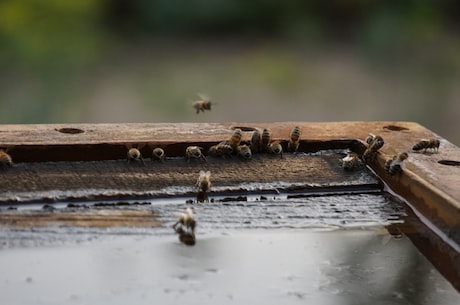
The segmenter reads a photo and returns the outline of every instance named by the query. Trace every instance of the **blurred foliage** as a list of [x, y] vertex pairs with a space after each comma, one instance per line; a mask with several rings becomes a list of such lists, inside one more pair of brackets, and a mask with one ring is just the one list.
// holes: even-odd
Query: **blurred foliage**
[[403, 1], [390, 1], [342, 0], [320, 1], [287, 0], [282, 2], [273, 0], [257, 0], [253, 1], [237, 0], [115, 0], [111, 1], [103, 0], [3, 0], [0, 4], [0, 42], [2, 46], [0, 53], [1, 64], [14, 62], [33, 67], [65, 65], [80, 65], [104, 53], [104, 43], [112, 35], [125, 38], [143, 35], [193, 37], [214, 37], [221, 38], [225, 36], [247, 37], [286, 38], [318, 42], [325, 41], [343, 41], [360, 44], [368, 55], [379, 60], [383, 58], [398, 58], [425, 43], [436, 43], [436, 38], [447, 29], [460, 26], [460, 3], [453, 1], [419, 0]]
[[[155, 109], [164, 120], [188, 120], [188, 105], [183, 101], [198, 91], [218, 92], [224, 96], [269, 103], [271, 99], [296, 104], [292, 112], [303, 103], [324, 113], [319, 119], [338, 119], [330, 114], [330, 108], [346, 110], [346, 102], [359, 106], [373, 119], [415, 120], [431, 128], [444, 124], [444, 118], [432, 115], [443, 105], [449, 115], [459, 108], [452, 102], [460, 93], [458, 86], [460, 75], [460, 2], [451, 0], [339, 0], [317, 1], [293, 0], [279, 1], [269, 0], [21, 0], [1, 0], [0, 5], [0, 121], [21, 123], [98, 120], [91, 113], [105, 114], [105, 109], [119, 109], [127, 120], [135, 120], [147, 109]], [[407, 97], [408, 103], [398, 113], [392, 109], [399, 101], [389, 102], [387, 110], [371, 111], [383, 94], [373, 90], [395, 90], [400, 101]], [[327, 62], [330, 49], [338, 58], [344, 50], [344, 59], [360, 58], [358, 64], [346, 64], [342, 67], [354, 67], [355, 71], [341, 71], [340, 61], [333, 67]], [[360, 88], [364, 92], [351, 92], [342, 79], [354, 72], [356, 79], [375, 78]], [[240, 56], [225, 54], [225, 44], [229, 41], [238, 41], [233, 46]], [[367, 98], [375, 99], [373, 106], [365, 105]], [[341, 115], [342, 119], [356, 119], [352, 112], [349, 116]], [[247, 96], [234, 94], [235, 87]], [[237, 44], [251, 47], [238, 50]], [[316, 57], [324, 61], [316, 65]], [[234, 62], [221, 63], [231, 58]], [[369, 65], [363, 69], [360, 62]], [[192, 119], [206, 120], [200, 116]], [[346, 52], [354, 54], [347, 57]]]
[[100, 19], [102, 12], [101, 2], [89, 0], [70, 1], [50, 0], [5, 0], [0, 3], [0, 44], [4, 47], [0, 48], [0, 67], [12, 63], [32, 69], [42, 69], [57, 68], [61, 65], [68, 66], [78, 66], [85, 63], [89, 59], [93, 57], [98, 50], [98, 41], [100, 37]]

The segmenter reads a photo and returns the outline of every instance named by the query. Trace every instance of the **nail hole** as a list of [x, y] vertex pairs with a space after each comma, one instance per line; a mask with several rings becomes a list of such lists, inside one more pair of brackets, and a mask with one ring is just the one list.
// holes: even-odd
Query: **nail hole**
[[441, 160], [437, 162], [443, 165], [456, 166], [460, 166], [460, 161], [448, 160]]
[[409, 130], [408, 128], [403, 127], [395, 125], [387, 125], [382, 128], [390, 130], [392, 131], [396, 131]]
[[230, 128], [234, 130], [236, 129], [240, 129], [245, 132], [248, 132], [257, 130], [257, 128], [251, 127], [239, 126], [235, 126]]
[[75, 128], [62, 128], [58, 129], [54, 129], [57, 131], [62, 133], [71, 134], [76, 134], [83, 133], [85, 132], [81, 129]]

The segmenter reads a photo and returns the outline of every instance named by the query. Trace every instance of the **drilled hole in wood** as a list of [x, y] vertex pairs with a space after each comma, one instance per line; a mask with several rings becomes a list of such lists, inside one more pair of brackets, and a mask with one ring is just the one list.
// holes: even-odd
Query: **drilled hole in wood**
[[460, 161], [448, 160], [441, 160], [437, 162], [443, 165], [456, 166], [460, 166]]
[[61, 128], [59, 129], [54, 129], [57, 131], [62, 133], [71, 134], [75, 134], [84, 133], [84, 130], [76, 128]]
[[258, 129], [253, 127], [239, 126], [235, 126], [230, 129], [236, 130], [234, 129], [240, 129], [245, 132], [249, 132], [257, 130]]
[[387, 125], [382, 128], [390, 130], [392, 131], [396, 131], [409, 130], [408, 128], [395, 125]]

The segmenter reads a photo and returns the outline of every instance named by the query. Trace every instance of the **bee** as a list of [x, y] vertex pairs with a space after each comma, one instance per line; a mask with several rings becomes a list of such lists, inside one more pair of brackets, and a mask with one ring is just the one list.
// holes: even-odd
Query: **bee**
[[270, 153], [277, 155], [281, 155], [280, 156], [281, 159], [283, 156], [283, 150], [281, 145], [279, 141], [275, 141], [271, 143], [270, 142], [269, 149]]
[[250, 147], [246, 145], [239, 145], [237, 148], [237, 152], [238, 156], [239, 156], [246, 160], [251, 159], [252, 155], [252, 153]]
[[221, 142], [216, 145], [211, 146], [208, 151], [208, 154], [216, 157], [220, 157], [218, 156], [224, 157], [231, 156], [232, 152], [233, 154], [233, 149], [229, 142], [225, 141], [223, 142]]
[[210, 171], [206, 171], [201, 170], [197, 179], [196, 185], [198, 189], [198, 191], [209, 192], [211, 186], [210, 175], [211, 175]]
[[158, 160], [162, 162], [164, 162], [164, 161], [166, 157], [164, 150], [162, 148], [156, 147], [158, 148], [154, 148], [152, 154], [152, 160]]
[[199, 100], [195, 101], [193, 104], [193, 108], [197, 109], [196, 110], [196, 112], [198, 115], [200, 111], [204, 112], [206, 110], [211, 111], [211, 107], [212, 103], [209, 97], [206, 96], [201, 94], [198, 94]]
[[384, 141], [382, 137], [380, 136], [376, 136], [372, 134], [371, 134], [366, 138], [366, 142], [368, 142], [368, 148], [364, 151], [363, 156], [363, 161], [367, 163], [372, 162], [373, 162], [378, 151], [384, 145]]
[[438, 139], [432, 139], [426, 140], [428, 139], [423, 139], [414, 145], [412, 148], [413, 151], [419, 151], [423, 149], [424, 149], [424, 154], [428, 149], [432, 149], [432, 150], [437, 152], [439, 150], [440, 142]]
[[257, 129], [253, 131], [253, 132], [250, 143], [250, 147], [252, 151], [252, 152], [256, 153], [259, 151], [261, 144], [261, 135], [259, 130]]
[[373, 140], [374, 140], [376, 136], [374, 134], [370, 133], [366, 138], [365, 140], [368, 145], [370, 145]]
[[210, 175], [211, 175], [210, 171], [200, 171], [199, 176], [196, 182], [196, 186], [198, 189], [197, 201], [200, 202], [209, 201], [207, 194], [209, 191], [211, 187]]
[[271, 140], [271, 135], [269, 130], [267, 129], [263, 129], [262, 136], [261, 150], [266, 151], [268, 151], [268, 146]]
[[299, 145], [300, 133], [301, 135], [300, 128], [297, 126], [295, 126], [291, 131], [290, 135], [290, 139], [288, 145], [288, 150], [295, 153], [297, 152]]
[[230, 144], [233, 149], [235, 149], [240, 145], [242, 136], [242, 130], [238, 128], [236, 129], [235, 129], [230, 139]]
[[11, 157], [5, 150], [1, 149], [0, 150], [0, 168], [7, 169], [5, 168], [10, 168], [13, 166], [13, 162]]
[[402, 171], [402, 167], [403, 161], [407, 159], [409, 155], [405, 152], [402, 153], [396, 154], [389, 158], [385, 161], [384, 168], [387, 173], [392, 176], [401, 172]]
[[[189, 233], [194, 239], [195, 235], [196, 221], [194, 217], [192, 209], [188, 208], [187, 208], [185, 213], [180, 213], [178, 219], [174, 225], [172, 226], [175, 231], [179, 234], [184, 234]], [[182, 228], [185, 227], [185, 230]], [[176, 226], [181, 225], [178, 227]]]
[[130, 148], [127, 153], [127, 162], [129, 163], [133, 161], [140, 162], [145, 166], [145, 162], [144, 161], [141, 153], [139, 149], [137, 148]]
[[341, 159], [342, 163], [342, 167], [347, 171], [352, 171], [360, 167], [361, 163], [357, 154], [353, 152], [349, 152], [345, 157]]
[[188, 162], [190, 162], [191, 159], [200, 159], [205, 162], [207, 161], [207, 160], [201, 151], [202, 147], [194, 146], [188, 146], [186, 149], [185, 156]]

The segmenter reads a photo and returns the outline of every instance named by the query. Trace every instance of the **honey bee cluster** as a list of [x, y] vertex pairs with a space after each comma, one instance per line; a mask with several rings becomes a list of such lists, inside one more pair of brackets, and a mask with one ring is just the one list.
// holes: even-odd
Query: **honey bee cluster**
[[[365, 141], [368, 145], [362, 156], [362, 160], [367, 164], [373, 162], [379, 149], [384, 145], [384, 141], [382, 137], [377, 135], [369, 134]], [[407, 152], [402, 152], [393, 155], [386, 159], [384, 166], [384, 171], [391, 176], [399, 174], [403, 171], [403, 167], [404, 161], [408, 159], [409, 155]], [[429, 150], [434, 153], [439, 151], [440, 143], [439, 139], [434, 138], [432, 139], [423, 139], [416, 143], [412, 148], [412, 152], [421, 152], [425, 153]], [[356, 154], [352, 153], [343, 158], [342, 162], [344, 169], [348, 170], [354, 167]]]

